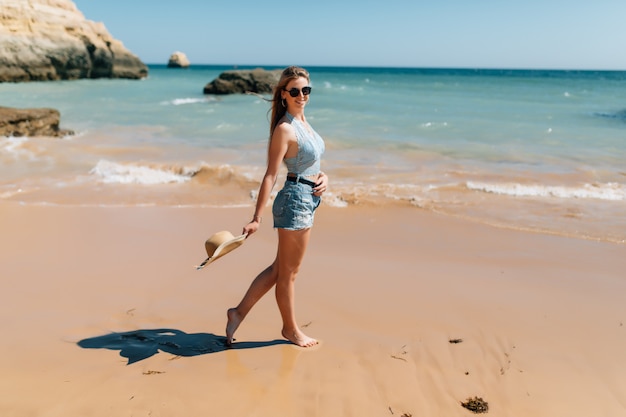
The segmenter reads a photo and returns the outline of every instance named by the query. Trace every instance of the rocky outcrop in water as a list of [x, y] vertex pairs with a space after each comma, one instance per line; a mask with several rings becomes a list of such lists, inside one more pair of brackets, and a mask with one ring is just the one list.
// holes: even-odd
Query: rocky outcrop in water
[[186, 68], [190, 66], [190, 62], [187, 57], [183, 52], [179, 52], [177, 51], [172, 54], [169, 59], [168, 64], [167, 63], [168, 68]]
[[26, 109], [19, 109], [4, 107], [0, 107], [0, 136], [13, 136], [17, 137], [24, 136], [44, 136], [61, 137], [74, 134], [71, 130], [60, 129], [60, 114], [57, 110], [48, 108]]
[[278, 83], [282, 70], [267, 70], [260, 68], [252, 70], [232, 70], [223, 72], [214, 80], [207, 84], [204, 88], [204, 94], [238, 94], [250, 92], [259, 94], [272, 93], [274, 86]]
[[122, 43], [111, 36], [103, 24], [87, 20], [71, 0], [0, 0], [0, 82], [13, 82], [59, 80], [70, 80], [84, 78], [121, 78], [138, 79], [146, 77], [148, 72], [147, 66], [136, 56], [126, 49]]

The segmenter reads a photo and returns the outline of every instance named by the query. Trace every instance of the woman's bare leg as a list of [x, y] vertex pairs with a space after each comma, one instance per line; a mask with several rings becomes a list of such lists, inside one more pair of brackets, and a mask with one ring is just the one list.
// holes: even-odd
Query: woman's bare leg
[[299, 346], [308, 347], [315, 345], [318, 341], [304, 334], [298, 327], [295, 316], [295, 280], [304, 256], [308, 243], [311, 229], [292, 231], [278, 228], [279, 240], [278, 254], [276, 260], [277, 269], [276, 284], [276, 299], [283, 323], [282, 334], [286, 339]]
[[275, 285], [277, 276], [276, 259], [273, 264], [268, 267], [263, 271], [254, 279], [245, 295], [237, 307], [231, 308], [227, 311], [226, 340], [227, 345], [231, 345], [234, 340], [233, 336], [242, 321], [247, 315], [254, 305]]

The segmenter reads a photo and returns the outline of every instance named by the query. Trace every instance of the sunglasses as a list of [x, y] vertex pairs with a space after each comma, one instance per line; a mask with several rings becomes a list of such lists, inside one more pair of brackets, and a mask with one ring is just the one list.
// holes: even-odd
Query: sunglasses
[[310, 86], [306, 86], [301, 89], [295, 88], [295, 87], [288, 90], [284, 89], [289, 93], [290, 96], [295, 98], [296, 97], [300, 95], [300, 91], [305, 96], [309, 95], [311, 92], [312, 88]]

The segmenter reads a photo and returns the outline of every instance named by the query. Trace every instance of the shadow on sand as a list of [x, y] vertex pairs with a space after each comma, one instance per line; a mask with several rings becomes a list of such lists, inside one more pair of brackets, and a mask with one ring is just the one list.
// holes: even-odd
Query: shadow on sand
[[261, 342], [245, 342], [233, 343], [231, 348], [225, 345], [226, 338], [209, 333], [197, 333], [189, 334], [179, 330], [171, 329], [146, 329], [119, 333], [115, 333], [84, 339], [78, 342], [78, 346], [87, 349], [101, 349], [120, 350], [120, 356], [127, 358], [130, 364], [146, 359], [162, 351], [178, 356], [195, 356], [219, 352], [229, 349], [243, 349], [258, 348], [291, 343], [286, 340], [276, 340]]

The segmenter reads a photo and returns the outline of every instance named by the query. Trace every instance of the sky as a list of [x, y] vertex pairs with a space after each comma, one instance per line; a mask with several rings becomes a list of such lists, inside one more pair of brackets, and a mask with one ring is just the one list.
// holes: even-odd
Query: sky
[[449, 68], [562, 69], [626, 70], [626, 0], [362, 0], [358, 1], [324, 0], [297, 1], [255, 0], [219, 1], [205, 0], [73, 0], [87, 19], [104, 23], [110, 33], [146, 64], [165, 64], [174, 51], [184, 52], [192, 64], [281, 66], [285, 65], [322, 66]]

